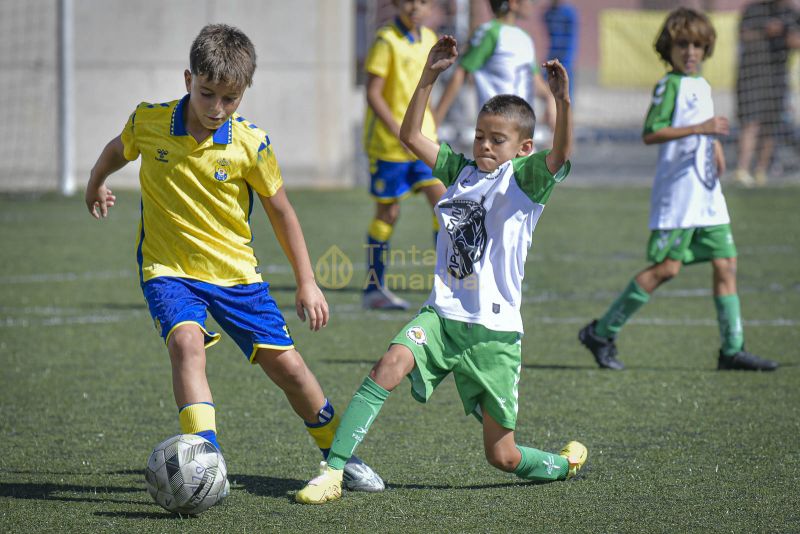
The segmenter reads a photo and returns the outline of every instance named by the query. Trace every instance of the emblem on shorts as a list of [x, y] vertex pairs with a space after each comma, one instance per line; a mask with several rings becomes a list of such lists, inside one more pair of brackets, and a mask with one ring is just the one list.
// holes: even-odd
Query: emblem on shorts
[[421, 327], [417, 326], [413, 326], [407, 330], [406, 334], [409, 339], [418, 345], [424, 345], [427, 340], [426, 335], [424, 331]]
[[161, 324], [158, 318], [154, 318], [154, 325], [156, 329], [160, 334], [162, 329], [161, 327]]
[[499, 314], [500, 312], [500, 305], [496, 303], [493, 303], [492, 306], [492, 310], [494, 314]]
[[291, 336], [290, 332], [287, 325], [283, 325], [283, 329], [287, 338], [290, 338]]

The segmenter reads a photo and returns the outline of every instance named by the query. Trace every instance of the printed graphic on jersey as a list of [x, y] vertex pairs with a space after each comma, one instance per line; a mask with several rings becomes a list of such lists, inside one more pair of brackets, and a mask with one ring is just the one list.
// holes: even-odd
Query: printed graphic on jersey
[[440, 204], [439, 206], [452, 247], [448, 247], [447, 260], [447, 269], [450, 274], [457, 279], [463, 279], [470, 275], [474, 272], [474, 264], [482, 259], [487, 243], [487, 236], [485, 220], [486, 216], [486, 210], [483, 206], [483, 198], [480, 203], [469, 200], [456, 200]]
[[705, 150], [698, 150], [696, 165], [696, 171], [698, 178], [705, 188], [710, 191], [714, 189], [718, 180], [717, 171], [714, 154], [714, 143], [711, 137], [705, 137]]

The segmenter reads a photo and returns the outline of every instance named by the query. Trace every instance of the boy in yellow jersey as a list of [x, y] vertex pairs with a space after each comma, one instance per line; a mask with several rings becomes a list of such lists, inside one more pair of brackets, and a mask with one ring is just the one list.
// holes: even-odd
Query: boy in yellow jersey
[[[428, 13], [432, 0], [392, 0], [398, 14], [393, 22], [379, 29], [365, 63], [367, 73], [366, 92], [368, 106], [364, 126], [364, 146], [370, 162], [370, 192], [376, 202], [375, 215], [369, 226], [367, 242], [367, 278], [364, 286], [363, 305], [366, 309], [408, 309], [409, 303], [398, 297], [386, 287], [384, 274], [389, 255], [389, 242], [400, 211], [399, 200], [414, 191], [422, 191], [433, 207], [446, 189], [432, 174], [431, 168], [410, 152], [398, 139], [400, 125], [431, 46], [436, 42], [436, 36], [431, 30], [421, 25]], [[431, 110], [426, 109], [422, 130], [430, 137], [436, 139], [436, 128]], [[434, 237], [437, 230], [434, 218]]]
[[[221, 335], [207, 330], [205, 324], [208, 311], [253, 364], [259, 364], [270, 379], [282, 389], [295, 412], [303, 419], [309, 432], [326, 457], [339, 419], [316, 379], [296, 349], [285, 322], [263, 279], [252, 247], [250, 216], [256, 198], [261, 202], [296, 277], [296, 313], [314, 332], [327, 325], [329, 314], [325, 298], [315, 281], [301, 227], [284, 189], [280, 170], [267, 133], [236, 113], [255, 70], [255, 50], [249, 38], [237, 28], [220, 24], [205, 26], [191, 45], [190, 68], [183, 73], [188, 94], [179, 100], [160, 104], [141, 103], [131, 115], [121, 134], [108, 142], [91, 172], [85, 195], [87, 208], [95, 218], [106, 217], [116, 198], [104, 183], [109, 175], [140, 156], [141, 215], [137, 249], [140, 283], [151, 314], [170, 354], [174, 397], [178, 407], [181, 432], [201, 435], [219, 448], [216, 434], [215, 407], [205, 371], [206, 348], [219, 341]], [[382, 491], [384, 482], [361, 461], [350, 464], [350, 483], [355, 490]]]

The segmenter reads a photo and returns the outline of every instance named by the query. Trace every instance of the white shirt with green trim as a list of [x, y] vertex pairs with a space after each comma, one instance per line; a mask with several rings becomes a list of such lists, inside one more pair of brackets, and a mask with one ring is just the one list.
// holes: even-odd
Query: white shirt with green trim
[[[651, 207], [649, 224], [650, 230], [704, 227], [729, 223], [730, 219], [720, 184], [714, 158], [714, 137], [707, 135], [692, 135], [660, 144], [658, 162], [651, 197]], [[715, 116], [710, 84], [705, 79], [671, 72], [659, 81], [654, 90], [652, 101], [645, 123], [644, 134], [651, 133], [665, 127], [681, 127], [699, 124]]]
[[523, 328], [520, 312], [522, 283], [526, 258], [536, 224], [555, 185], [566, 177], [570, 169], [569, 161], [554, 175], [548, 170], [545, 159], [548, 150], [506, 162], [491, 173], [481, 172], [474, 162], [455, 152], [446, 144], [441, 144], [433, 173], [449, 187], [434, 209], [440, 225], [437, 241], [437, 260], [432, 291], [425, 305], [430, 305], [444, 318], [480, 324], [492, 330], [522, 332]]
[[470, 47], [460, 60], [460, 65], [468, 72], [473, 74], [477, 92], [479, 109], [490, 98], [499, 94], [514, 94], [529, 102], [533, 101], [532, 85], [533, 75], [537, 68], [533, 41], [528, 33], [517, 26], [504, 24], [494, 19], [477, 28], [470, 40]]

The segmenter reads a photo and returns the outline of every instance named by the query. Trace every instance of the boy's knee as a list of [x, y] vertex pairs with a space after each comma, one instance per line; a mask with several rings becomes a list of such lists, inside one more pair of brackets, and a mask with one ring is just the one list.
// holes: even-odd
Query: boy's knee
[[293, 349], [275, 357], [267, 357], [258, 363], [269, 368], [269, 374], [280, 379], [280, 383], [298, 385], [303, 383], [307, 375], [308, 369], [302, 357]]
[[198, 326], [186, 324], [188, 325], [182, 325], [175, 329], [169, 336], [168, 344], [182, 352], [186, 352], [199, 346], [204, 346], [204, 334]]
[[666, 282], [672, 279], [678, 275], [681, 269], [681, 261], [668, 260], [658, 265], [657, 274], [661, 282]]
[[413, 368], [414, 364], [414, 359], [409, 349], [401, 345], [393, 345], [375, 365], [369, 373], [369, 377], [383, 388], [389, 391], [393, 390]]
[[497, 449], [485, 450], [486, 458], [489, 464], [498, 469], [505, 472], [513, 472], [517, 467], [520, 460], [518, 451], [503, 450]]
[[376, 214], [376, 218], [390, 225], [394, 226], [394, 225], [399, 217], [400, 211], [400, 206], [398, 202], [388, 203], [390, 204], [379, 203], [378, 205]]

